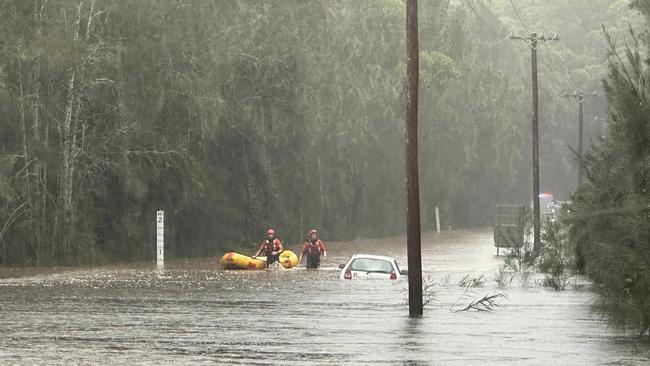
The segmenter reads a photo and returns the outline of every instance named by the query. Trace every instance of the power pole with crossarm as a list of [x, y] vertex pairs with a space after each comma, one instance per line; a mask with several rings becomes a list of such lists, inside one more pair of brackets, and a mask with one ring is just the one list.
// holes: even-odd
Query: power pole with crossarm
[[539, 198], [540, 190], [539, 167], [539, 132], [538, 123], [539, 119], [538, 98], [537, 61], [537, 50], [538, 44], [550, 41], [555, 41], [559, 40], [557, 33], [551, 38], [545, 37], [543, 33], [533, 33], [526, 37], [516, 36], [511, 36], [510, 39], [516, 39], [525, 41], [531, 47], [531, 67], [532, 89], [532, 106], [533, 110], [532, 127], [533, 175], [533, 210], [534, 240], [533, 251], [535, 255], [539, 254], [541, 246], [540, 213], [540, 203]]
[[578, 138], [578, 186], [582, 183], [584, 175], [583, 158], [583, 141], [584, 131], [583, 114], [584, 116], [583, 104], [586, 97], [592, 97], [597, 95], [595, 91], [591, 94], [585, 95], [581, 89], [579, 92], [575, 92], [572, 94], [568, 94], [564, 93], [563, 96], [568, 97], [574, 97], [577, 101], [579, 105], [578, 132], [579, 137]]

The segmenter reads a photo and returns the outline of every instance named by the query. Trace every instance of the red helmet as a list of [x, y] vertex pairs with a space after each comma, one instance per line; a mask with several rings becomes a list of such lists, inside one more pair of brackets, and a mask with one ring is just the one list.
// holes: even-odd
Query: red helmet
[[266, 235], [269, 236], [275, 236], [275, 231], [273, 229], [269, 228], [266, 232]]

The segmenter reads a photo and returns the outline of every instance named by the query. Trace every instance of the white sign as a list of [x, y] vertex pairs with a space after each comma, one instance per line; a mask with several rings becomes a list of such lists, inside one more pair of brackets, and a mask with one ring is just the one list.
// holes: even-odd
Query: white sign
[[157, 268], [164, 268], [164, 211], [160, 210], [156, 212], [157, 234]]

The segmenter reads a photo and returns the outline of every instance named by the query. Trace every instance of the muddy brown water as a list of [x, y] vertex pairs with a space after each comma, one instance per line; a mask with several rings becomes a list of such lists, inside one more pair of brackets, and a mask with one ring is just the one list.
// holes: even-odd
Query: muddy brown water
[[[284, 365], [315, 364], [504, 365], [650, 365], [650, 341], [645, 337], [615, 335], [604, 320], [590, 311], [594, 296], [587, 287], [557, 292], [534, 285], [534, 281], [515, 280], [509, 288], [498, 288], [493, 277], [503, 258], [496, 258], [490, 231], [468, 231], [423, 236], [423, 273], [436, 283], [431, 286], [435, 299], [427, 305], [423, 319], [409, 319], [405, 291], [407, 281], [340, 281], [337, 265], [354, 253], [369, 253], [395, 256], [403, 267], [407, 266], [404, 239], [364, 240], [328, 245], [330, 256], [318, 272], [300, 269], [281, 271], [224, 271], [219, 268], [216, 258], [169, 262], [161, 272], [152, 265], [138, 265], [48, 273], [0, 280], [0, 364], [199, 364]], [[453, 312], [475, 299], [498, 293], [507, 296], [498, 300], [499, 306], [488, 312]], [[485, 279], [484, 286], [466, 290], [455, 283], [468, 274]]]

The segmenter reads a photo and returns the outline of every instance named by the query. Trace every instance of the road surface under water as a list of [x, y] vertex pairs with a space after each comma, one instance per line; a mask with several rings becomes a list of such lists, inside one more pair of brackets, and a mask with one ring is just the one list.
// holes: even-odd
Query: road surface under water
[[[264, 271], [224, 271], [218, 267], [217, 258], [170, 262], [162, 272], [151, 266], [139, 266], [71, 271], [0, 280], [0, 364], [187, 364], [204, 363], [258, 365], [330, 364], [489, 365], [503, 364], [530, 365], [633, 365], [650, 364], [650, 342], [647, 337], [622, 336], [611, 333], [604, 319], [592, 314], [590, 307], [594, 295], [585, 289], [558, 292], [516, 281], [508, 288], [498, 288], [494, 279], [496, 270], [503, 260], [496, 257], [489, 230], [425, 235], [423, 242], [423, 266], [425, 275], [433, 279], [434, 300], [426, 306], [423, 319], [409, 319], [405, 292], [407, 281], [340, 281], [337, 266], [353, 253], [362, 252], [395, 256], [406, 267], [405, 238], [332, 243], [328, 248], [331, 255], [319, 271], [296, 270]], [[489, 312], [453, 312], [475, 299], [499, 293], [508, 297], [498, 299], [500, 306]], [[458, 286], [457, 281], [468, 274], [487, 279], [482, 287], [468, 289]]]

